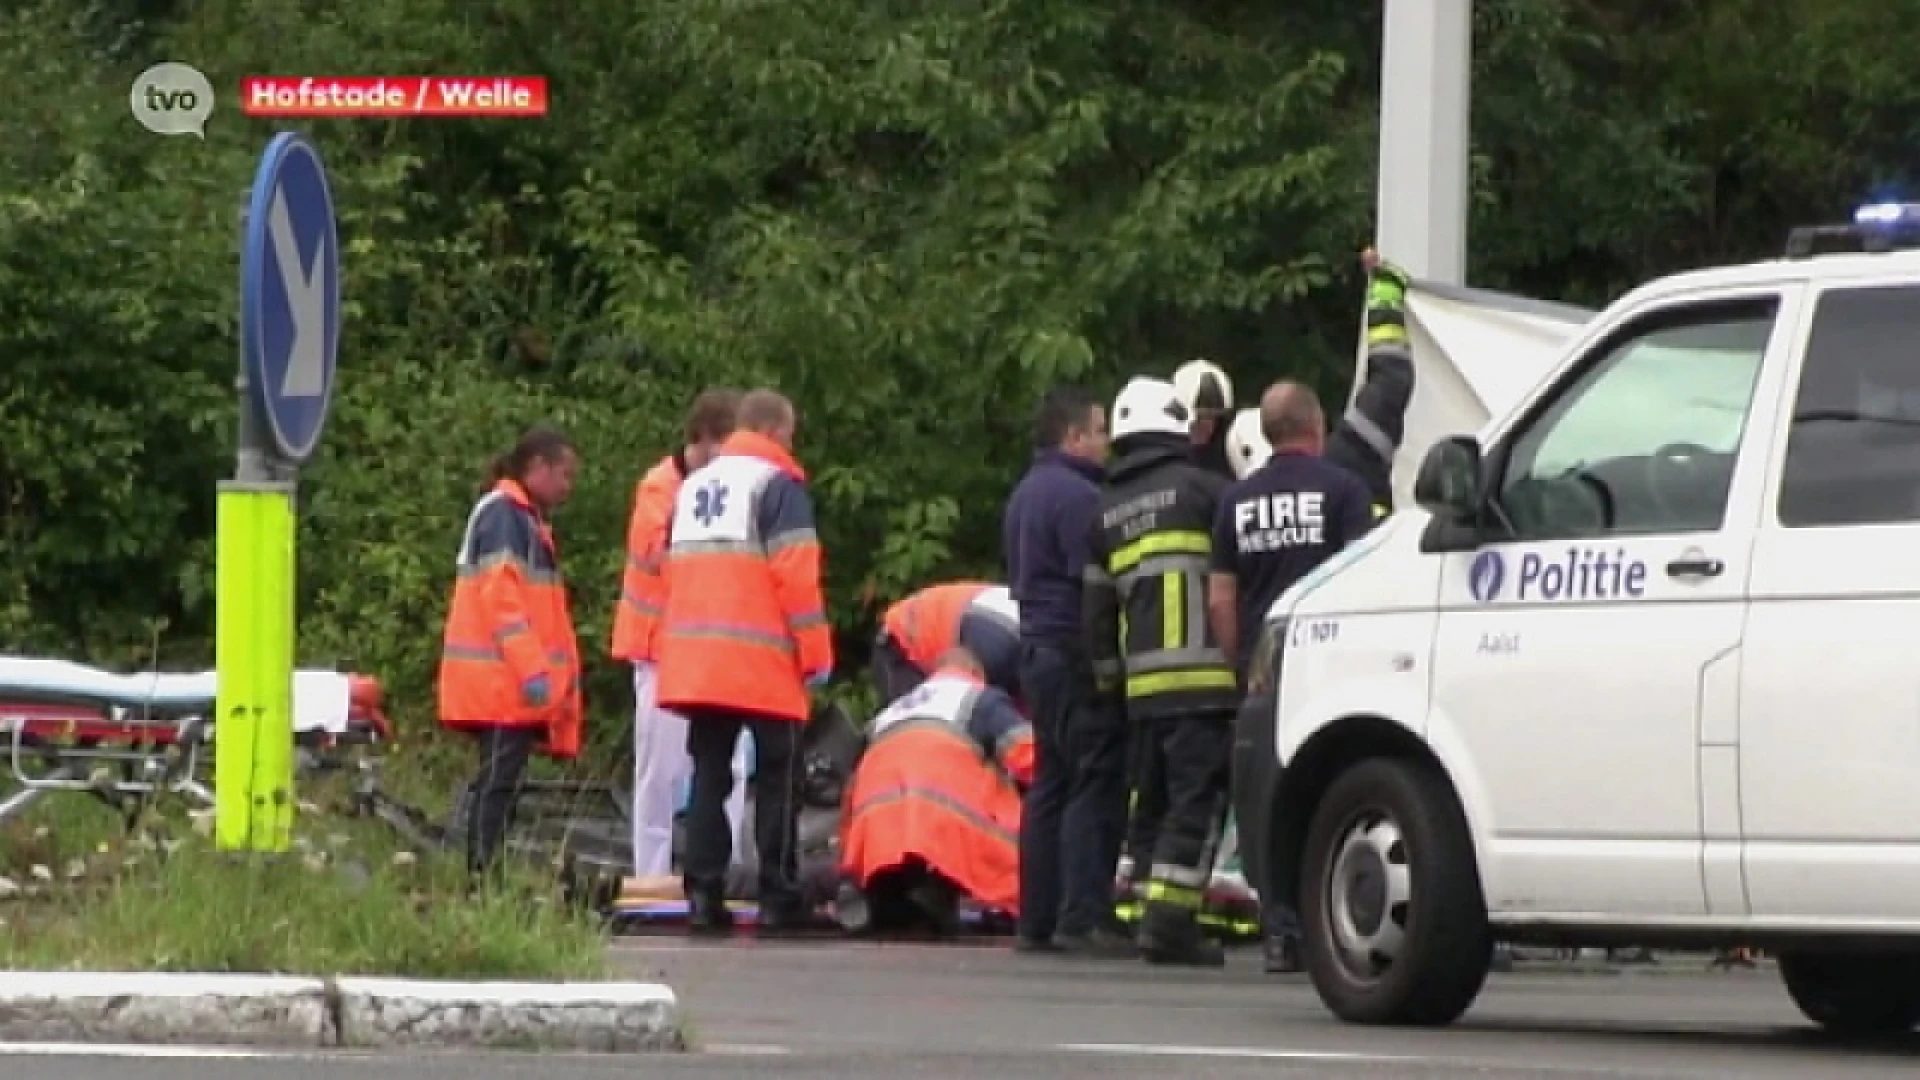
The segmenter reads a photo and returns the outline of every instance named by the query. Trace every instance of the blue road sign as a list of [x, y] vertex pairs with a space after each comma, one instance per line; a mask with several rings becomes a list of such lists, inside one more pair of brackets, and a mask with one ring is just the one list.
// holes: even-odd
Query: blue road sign
[[297, 133], [279, 133], [267, 147], [255, 175], [242, 247], [240, 325], [243, 367], [250, 387], [250, 399], [271, 438], [272, 448], [288, 464], [301, 464], [313, 453], [323, 429], [333, 388], [340, 331], [340, 252], [330, 190], [318, 151]]

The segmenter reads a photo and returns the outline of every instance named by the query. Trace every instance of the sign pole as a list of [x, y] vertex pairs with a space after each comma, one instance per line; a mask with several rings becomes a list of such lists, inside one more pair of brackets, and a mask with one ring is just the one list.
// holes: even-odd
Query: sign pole
[[1450, 285], [1466, 285], [1472, 30], [1472, 0], [1384, 0], [1378, 196], [1376, 236], [1378, 251], [1417, 278]]
[[331, 398], [339, 337], [339, 247], [330, 192], [317, 150], [297, 134], [281, 133], [269, 143], [256, 172], [243, 226], [241, 268], [239, 418], [235, 476], [217, 491], [216, 618], [215, 838], [219, 850], [289, 851], [295, 809], [293, 679], [296, 660], [297, 474], [316, 448]]

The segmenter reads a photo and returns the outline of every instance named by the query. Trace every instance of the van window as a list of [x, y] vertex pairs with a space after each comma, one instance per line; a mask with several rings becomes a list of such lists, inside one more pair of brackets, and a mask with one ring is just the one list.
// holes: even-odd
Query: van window
[[1920, 285], [1827, 289], [1818, 301], [1794, 402], [1777, 506], [1780, 523], [1792, 528], [1920, 521]]
[[1742, 435], [1778, 307], [1776, 296], [1668, 309], [1630, 324], [1598, 347], [1595, 358], [1511, 442], [1497, 497], [1514, 539], [1534, 540], [1715, 530], [1722, 524]]

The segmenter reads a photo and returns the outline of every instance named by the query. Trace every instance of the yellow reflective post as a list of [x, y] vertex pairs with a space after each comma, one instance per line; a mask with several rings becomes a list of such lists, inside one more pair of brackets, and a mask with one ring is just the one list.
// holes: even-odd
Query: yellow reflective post
[[217, 506], [216, 565], [216, 651], [217, 691], [215, 741], [216, 845], [220, 850], [289, 851], [294, 810], [292, 685], [295, 653], [295, 538], [294, 487], [287, 483], [231, 482], [220, 485]]
[[295, 655], [295, 481], [317, 446], [331, 401], [340, 333], [340, 250], [330, 189], [316, 148], [297, 132], [281, 132], [268, 145], [258, 165], [241, 221], [239, 421], [234, 482], [220, 485], [217, 508], [215, 781], [216, 842], [219, 849], [279, 853], [290, 851], [295, 810], [293, 686]]

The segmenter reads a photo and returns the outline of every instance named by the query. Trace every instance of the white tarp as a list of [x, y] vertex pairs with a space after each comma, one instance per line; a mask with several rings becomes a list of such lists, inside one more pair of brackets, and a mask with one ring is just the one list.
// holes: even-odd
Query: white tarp
[[1395, 506], [1412, 506], [1412, 484], [1428, 448], [1445, 437], [1479, 432], [1491, 419], [1502, 415], [1549, 374], [1561, 357], [1565, 346], [1594, 313], [1584, 309], [1493, 292], [1415, 282], [1408, 292], [1407, 310], [1416, 374], [1416, 389], [1406, 417], [1405, 437], [1394, 463]]

